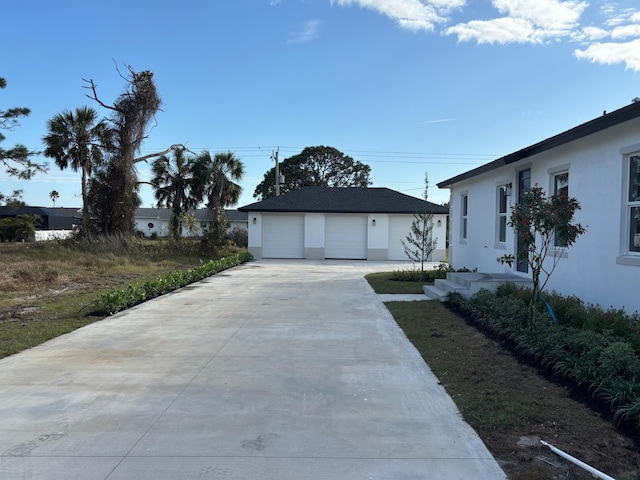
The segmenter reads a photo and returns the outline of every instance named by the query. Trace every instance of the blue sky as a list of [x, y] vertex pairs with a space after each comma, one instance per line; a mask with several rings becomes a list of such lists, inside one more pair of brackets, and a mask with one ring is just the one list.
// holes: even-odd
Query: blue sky
[[[85, 96], [83, 78], [95, 80], [101, 100], [111, 104], [125, 86], [113, 63], [153, 71], [164, 106], [140, 153], [147, 154], [180, 142], [193, 151], [232, 151], [243, 160], [246, 172], [240, 206], [253, 202], [253, 191], [273, 162], [269, 156], [279, 147], [281, 161], [314, 144], [332, 146], [371, 166], [373, 186], [390, 188], [420, 197], [426, 171], [430, 180], [429, 200], [438, 203], [448, 200], [448, 191], [437, 190], [436, 183], [621, 107], [640, 95], [640, 6], [636, 0], [607, 1], [501, 0], [105, 0], [100, 2], [73, 0], [23, 0], [2, 5], [4, 40], [0, 55], [0, 77], [7, 79], [7, 88], [0, 91], [0, 109], [24, 105], [33, 111], [17, 129], [5, 133], [4, 149], [19, 143], [41, 150], [47, 120], [62, 110], [89, 104], [105, 116], [109, 113]], [[59, 170], [53, 163], [48, 173], [20, 183], [0, 171], [0, 193], [22, 188], [26, 204], [50, 206], [49, 191], [61, 193], [56, 206], [81, 206], [80, 173]], [[155, 202], [150, 188], [141, 188], [144, 208]], [[141, 163], [140, 178], [149, 179], [149, 167]]]

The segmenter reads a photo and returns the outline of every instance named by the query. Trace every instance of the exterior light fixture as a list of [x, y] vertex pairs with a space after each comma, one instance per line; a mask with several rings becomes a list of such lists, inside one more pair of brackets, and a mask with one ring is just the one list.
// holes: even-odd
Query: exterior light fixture
[[253, 217], [253, 224], [255, 225], [257, 221], [256, 217]]
[[511, 196], [512, 190], [512, 183], [510, 182], [504, 186], [505, 191], [505, 195], [507, 196]]
[[440, 227], [441, 227], [442, 223], [440, 219], [437, 221], [437, 226]]
[[372, 221], [372, 226], [376, 227], [374, 226], [376, 226], [376, 221], [374, 218]]

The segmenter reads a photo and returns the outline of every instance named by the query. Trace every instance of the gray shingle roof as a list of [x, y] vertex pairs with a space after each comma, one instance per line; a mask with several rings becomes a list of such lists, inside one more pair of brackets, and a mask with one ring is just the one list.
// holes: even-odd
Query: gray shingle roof
[[[367, 213], [412, 214], [423, 210], [425, 206], [425, 201], [387, 188], [349, 188], [327, 187], [305, 187], [277, 197], [271, 197], [259, 202], [253, 203], [239, 208], [240, 211], [271, 212], [305, 212], [328, 213]], [[448, 208], [426, 201], [432, 213], [437, 214], [448, 214]]]

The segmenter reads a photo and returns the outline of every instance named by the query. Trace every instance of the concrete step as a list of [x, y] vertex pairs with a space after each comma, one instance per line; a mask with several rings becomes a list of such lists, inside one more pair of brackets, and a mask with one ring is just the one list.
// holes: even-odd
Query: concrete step
[[466, 290], [468, 287], [456, 282], [452, 281], [448, 279], [435, 279], [434, 286], [439, 289], [449, 293], [453, 292], [457, 292], [462, 290]]
[[473, 282], [484, 281], [488, 276], [485, 274], [474, 272], [449, 272], [446, 276], [447, 280], [458, 284], [465, 288], [469, 288]]
[[437, 287], [433, 285], [423, 285], [423, 291], [426, 297], [433, 300], [438, 300], [442, 302], [446, 301], [448, 296], [449, 292], [442, 290]]

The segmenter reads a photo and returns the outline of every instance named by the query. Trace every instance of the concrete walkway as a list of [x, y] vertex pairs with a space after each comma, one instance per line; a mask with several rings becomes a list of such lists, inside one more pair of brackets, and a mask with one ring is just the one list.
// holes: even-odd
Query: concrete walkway
[[249, 263], [0, 361], [0, 479], [110, 479], [343, 480], [362, 479], [502, 479], [506, 477], [472, 429], [462, 421], [456, 407], [363, 278], [364, 272], [394, 269], [396, 265], [367, 262], [262, 261]]

